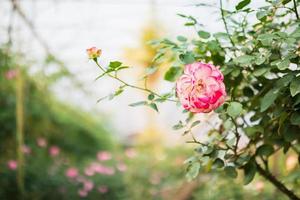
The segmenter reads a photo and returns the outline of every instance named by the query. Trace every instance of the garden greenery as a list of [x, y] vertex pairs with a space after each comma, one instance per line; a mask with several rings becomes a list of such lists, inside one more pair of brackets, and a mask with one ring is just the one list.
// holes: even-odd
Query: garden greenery
[[[197, 177], [200, 168], [217, 169], [223, 169], [229, 176], [236, 178], [238, 168], [244, 172], [244, 183], [248, 184], [252, 181], [256, 173], [260, 174], [291, 199], [300, 199], [299, 195], [296, 190], [290, 189], [274, 176], [269, 169], [269, 157], [278, 151], [288, 152], [290, 150], [295, 151], [299, 156], [300, 148], [299, 142], [300, 136], [300, 68], [299, 64], [300, 52], [300, 23], [298, 9], [299, 0], [264, 0], [264, 7], [252, 8], [256, 2], [249, 0], [242, 0], [236, 5], [234, 10], [224, 10], [221, 0], [217, 7], [211, 5], [201, 4], [196, 6], [208, 6], [213, 9], [219, 9], [221, 20], [224, 25], [224, 32], [208, 33], [195, 17], [181, 14], [178, 15], [186, 20], [185, 26], [192, 27], [197, 31], [197, 38], [189, 39], [183, 36], [178, 36], [176, 41], [165, 39], [150, 42], [157, 47], [158, 51], [151, 65], [147, 69], [145, 78], [157, 71], [159, 64], [167, 61], [170, 66], [164, 76], [165, 81], [175, 82], [183, 72], [185, 65], [200, 61], [218, 66], [223, 73], [227, 96], [226, 102], [215, 111], [223, 123], [218, 127], [210, 131], [208, 142], [202, 142], [193, 137], [193, 143], [197, 144], [196, 154], [186, 161], [188, 180]], [[109, 97], [112, 98], [122, 93], [125, 88], [130, 87], [150, 93], [147, 100], [131, 104], [131, 106], [146, 105], [158, 111], [157, 104], [168, 101], [179, 103], [174, 90], [166, 94], [160, 94], [145, 87], [141, 87], [130, 84], [119, 78], [117, 72], [127, 68], [120, 61], [111, 62], [107, 68], [100, 66], [95, 56], [94, 60], [103, 72], [98, 78], [106, 75], [117, 80], [121, 83], [120, 88]], [[192, 128], [201, 122], [193, 120], [194, 113], [184, 111], [188, 116], [185, 122], [180, 121], [173, 129], [182, 129], [185, 134], [191, 133]], [[246, 137], [247, 145], [241, 146], [241, 137]]]

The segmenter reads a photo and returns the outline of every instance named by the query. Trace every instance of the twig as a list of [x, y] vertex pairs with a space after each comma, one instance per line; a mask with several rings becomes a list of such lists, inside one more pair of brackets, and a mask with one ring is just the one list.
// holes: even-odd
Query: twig
[[105, 73], [110, 77], [120, 82], [125, 86], [133, 88], [139, 90], [152, 94], [160, 98], [164, 99], [168, 101], [175, 102], [177, 102], [177, 100], [173, 100], [173, 99], [166, 98], [155, 92], [149, 89], [145, 88], [144, 88], [130, 84], [124, 81], [116, 76], [111, 75], [111, 74], [106, 72], [106, 70], [96, 61], [98, 60], [94, 60], [97, 66]]
[[220, 2], [220, 8], [221, 16], [223, 23], [225, 27], [226, 32], [233, 47], [235, 47], [235, 45], [230, 35], [227, 23], [225, 18], [223, 6], [222, 0], [218, 1]]

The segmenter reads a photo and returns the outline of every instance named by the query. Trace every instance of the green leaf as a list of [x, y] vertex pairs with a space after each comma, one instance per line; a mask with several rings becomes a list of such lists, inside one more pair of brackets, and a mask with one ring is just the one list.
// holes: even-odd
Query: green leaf
[[251, 64], [251, 62], [256, 58], [253, 56], [247, 55], [243, 55], [241, 56], [240, 56], [234, 59], [234, 60], [236, 63], [245, 64]]
[[190, 181], [194, 179], [198, 176], [200, 168], [201, 167], [199, 162], [195, 162], [193, 163], [189, 166], [187, 170], [188, 170], [186, 176], [189, 182]]
[[210, 37], [210, 33], [209, 33], [205, 31], [198, 31], [199, 38], [200, 37], [204, 39], [208, 39]]
[[214, 160], [213, 165], [214, 167], [218, 168], [222, 168], [224, 165], [224, 161], [222, 159], [218, 158]]
[[228, 166], [224, 168], [225, 174], [232, 178], [236, 178], [238, 174], [237, 173], [236, 169], [235, 168], [231, 166]]
[[270, 68], [264, 67], [259, 67], [261, 68], [256, 68], [253, 73], [253, 75], [257, 77], [261, 76], [270, 70], [268, 69]]
[[180, 67], [172, 67], [165, 73], [164, 78], [164, 79], [168, 81], [173, 82], [180, 76], [182, 72], [182, 68]]
[[237, 4], [235, 8], [237, 9], [235, 10], [240, 10], [244, 8], [246, 6], [252, 1], [250, 0], [242, 0], [242, 1], [238, 3], [238, 6]]
[[180, 122], [172, 127], [173, 129], [174, 130], [178, 130], [183, 128], [184, 126], [182, 122], [183, 121], [178, 121]]
[[230, 102], [228, 107], [227, 110], [228, 115], [229, 115], [234, 118], [240, 115], [243, 110], [243, 108], [242, 104], [241, 104], [237, 102]]
[[297, 78], [293, 79], [290, 85], [290, 92], [292, 96], [293, 97], [297, 95], [299, 92], [300, 94], [300, 79], [299, 77], [295, 77]]
[[184, 64], [189, 64], [194, 62], [195, 60], [194, 55], [190, 52], [185, 53], [187, 54], [183, 54], [179, 55], [180, 60], [183, 61]]
[[267, 157], [273, 154], [274, 150], [273, 146], [271, 145], [265, 144], [259, 147], [258, 148], [256, 152], [257, 154], [263, 156], [267, 156]]
[[109, 68], [114, 69], [115, 69], [122, 65], [122, 63], [118, 61], [112, 61], [111, 63], [110, 61]]
[[257, 135], [259, 134], [263, 134], [264, 132], [264, 130], [262, 126], [256, 125], [257, 126], [249, 127], [248, 127], [244, 129], [246, 134], [248, 137], [253, 139], [256, 138]]
[[186, 42], [187, 40], [187, 38], [183, 36], [177, 36], [177, 40], [181, 42]]
[[148, 76], [154, 74], [158, 69], [158, 67], [154, 66], [150, 66], [152, 67], [147, 67], [146, 70], [146, 74], [145, 72], [146, 76]]
[[281, 61], [277, 64], [278, 69], [280, 70], [284, 70], [288, 68], [290, 64], [290, 61], [287, 59], [285, 59]]
[[250, 183], [252, 181], [255, 176], [256, 172], [256, 164], [252, 161], [251, 161], [245, 165], [244, 170], [244, 184], [246, 185]]
[[198, 125], [199, 123], [200, 125], [200, 121], [198, 120], [196, 121], [195, 121], [192, 123], [191, 128], [192, 128]]
[[156, 111], [159, 112], [157, 105], [154, 103], [150, 103], [149, 106]]
[[129, 104], [129, 106], [134, 107], [142, 105], [147, 105], [147, 101], [140, 101], [135, 103]]
[[148, 95], [148, 100], [150, 100], [150, 101], [154, 99], [155, 97], [155, 95], [151, 93], [151, 94]]
[[260, 110], [262, 112], [266, 111], [275, 101], [277, 98], [279, 94], [279, 92], [277, 88], [275, 88], [266, 93], [264, 97], [261, 99]]
[[298, 112], [294, 112], [291, 116], [290, 120], [292, 125], [300, 125], [300, 113]]
[[264, 19], [268, 14], [268, 12], [264, 10], [260, 11], [259, 10], [256, 14], [257, 19], [260, 20]]

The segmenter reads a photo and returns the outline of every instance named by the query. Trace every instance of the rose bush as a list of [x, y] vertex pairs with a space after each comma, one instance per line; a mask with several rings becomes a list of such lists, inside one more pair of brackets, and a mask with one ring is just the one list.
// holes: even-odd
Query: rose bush
[[[130, 84], [119, 78], [117, 72], [127, 67], [117, 61], [111, 62], [107, 68], [100, 66], [95, 58], [96, 63], [103, 73], [99, 77], [106, 75], [120, 82], [120, 87], [110, 95], [110, 99], [122, 93], [124, 89], [130, 87], [149, 93], [147, 100], [131, 104], [131, 106], [147, 105], [158, 111], [158, 104], [166, 101], [175, 102], [180, 101], [188, 114], [186, 123], [180, 122], [173, 127], [177, 129], [183, 129], [184, 134], [191, 133], [194, 145], [198, 145], [194, 155], [186, 161], [187, 167], [187, 177], [191, 179], [196, 177], [201, 168], [222, 170], [228, 175], [234, 178], [238, 175], [237, 170], [243, 171], [245, 184], [250, 183], [258, 173], [273, 184], [278, 189], [291, 199], [299, 199], [299, 177], [295, 176], [294, 185], [285, 185], [279, 179], [285, 175], [274, 176], [270, 166], [270, 160], [279, 153], [286, 154], [291, 151], [297, 154], [299, 159], [300, 147], [299, 143], [300, 137], [300, 65], [300, 48], [299, 43], [300, 35], [298, 5], [298, 0], [265, 0], [263, 6], [258, 8], [250, 7], [252, 0], [242, 0], [236, 5], [234, 10], [223, 9], [223, 0], [219, 0], [219, 6], [202, 4], [196, 6], [206, 6], [212, 9], [218, 9], [224, 26], [224, 31], [211, 34], [205, 31], [197, 19], [191, 16], [180, 14], [179, 16], [186, 20], [185, 26], [192, 27], [196, 31], [197, 37], [190, 40], [183, 36], [178, 36], [176, 41], [165, 39], [155, 41], [151, 43], [159, 49], [146, 73], [145, 78], [157, 71], [160, 63], [168, 61], [170, 67], [164, 76], [165, 80], [173, 82], [177, 80], [177, 97], [173, 90], [166, 94], [160, 94], [145, 87], [141, 87]], [[209, 112], [214, 110], [222, 121], [221, 125], [213, 127], [209, 132], [207, 141], [199, 141], [193, 136], [191, 128], [201, 123], [192, 119], [196, 112]], [[219, 66], [224, 76], [224, 81], [222, 75], [214, 66]], [[224, 101], [227, 93], [227, 101], [217, 109]]]

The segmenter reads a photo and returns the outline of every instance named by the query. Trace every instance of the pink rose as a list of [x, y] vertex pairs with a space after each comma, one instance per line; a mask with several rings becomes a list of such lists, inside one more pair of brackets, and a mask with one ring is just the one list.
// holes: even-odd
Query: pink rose
[[85, 197], [89, 194], [88, 193], [86, 190], [82, 189], [81, 189], [77, 191], [79, 192], [78, 193], [80, 197]]
[[121, 172], [125, 172], [127, 170], [127, 166], [123, 163], [119, 163], [117, 166], [117, 169]]
[[95, 184], [91, 181], [89, 180], [85, 180], [87, 181], [84, 181], [83, 185], [84, 183], [84, 190], [87, 191], [91, 191], [93, 189], [94, 185]]
[[88, 55], [89, 59], [95, 59], [99, 57], [100, 57], [101, 53], [102, 53], [101, 49], [99, 49], [95, 47], [92, 47], [86, 50]]
[[16, 170], [18, 165], [17, 162], [18, 161], [13, 160], [9, 160], [7, 163], [8, 168], [11, 170]]
[[54, 157], [58, 155], [60, 152], [60, 151], [59, 147], [55, 146], [51, 146], [49, 149], [49, 154]]
[[109, 152], [105, 151], [102, 151], [98, 153], [97, 156], [98, 160], [103, 161], [110, 160], [112, 156], [111, 155]]
[[103, 194], [108, 192], [108, 187], [104, 185], [98, 187], [98, 191]]
[[37, 138], [37, 145], [40, 147], [46, 147], [47, 146], [47, 142], [45, 138], [39, 137], [41, 138]]
[[185, 66], [184, 74], [177, 80], [176, 87], [177, 95], [181, 103], [185, 109], [195, 113], [207, 113], [217, 108], [224, 103], [226, 96], [225, 86], [223, 82], [223, 74], [214, 65], [198, 62], [194, 62], [196, 63], [189, 64]]
[[69, 167], [71, 168], [68, 168], [65, 174], [67, 177], [72, 178], [76, 178], [78, 176], [78, 172], [77, 168], [73, 167]]
[[137, 156], [137, 152], [132, 148], [129, 148], [125, 150], [125, 153], [128, 158], [133, 158]]
[[26, 145], [23, 145], [22, 147], [22, 151], [23, 153], [28, 155], [31, 154], [31, 148]]
[[16, 77], [17, 73], [17, 70], [8, 70], [5, 74], [6, 79], [10, 80]]

